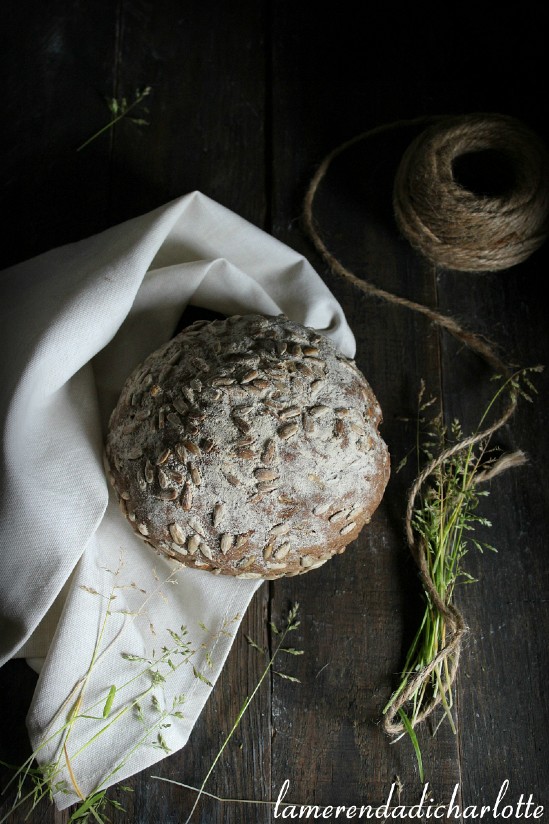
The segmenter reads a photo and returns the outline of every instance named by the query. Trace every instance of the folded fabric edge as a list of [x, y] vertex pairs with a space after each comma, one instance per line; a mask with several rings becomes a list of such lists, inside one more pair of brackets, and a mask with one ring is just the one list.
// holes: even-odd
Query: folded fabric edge
[[[120, 767], [103, 784], [99, 776], [93, 785], [83, 780], [79, 787], [87, 798], [96, 791], [106, 789], [152, 766], [167, 757], [173, 755], [185, 746], [204, 707], [217, 684], [251, 600], [264, 582], [260, 581], [241, 581], [233, 596], [226, 601], [224, 616], [232, 615], [235, 611], [241, 615], [233, 633], [221, 633], [219, 643], [216, 648], [215, 674], [208, 673], [209, 685], [200, 679], [194, 678], [193, 687], [189, 692], [186, 703], [192, 703], [192, 710], [179, 730], [165, 730], [165, 736], [170, 752], [157, 748], [147, 747], [135, 752], [132, 757], [128, 758], [128, 751], [118, 752]], [[76, 792], [58, 792], [53, 795], [55, 805], [59, 811], [63, 810], [81, 801]], [[225, 732], [229, 732], [234, 719], [228, 719]], [[68, 786], [72, 783], [70, 775], [65, 771]], [[36, 741], [36, 730], [30, 735]]]

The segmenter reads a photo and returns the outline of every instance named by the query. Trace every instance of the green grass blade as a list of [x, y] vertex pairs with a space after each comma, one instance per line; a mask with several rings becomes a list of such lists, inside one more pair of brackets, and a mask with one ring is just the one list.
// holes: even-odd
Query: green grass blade
[[424, 771], [421, 751], [416, 734], [408, 717], [401, 707], [398, 711], [404, 727], [410, 739], [414, 749], [417, 761], [420, 780], [422, 784], [424, 781]]

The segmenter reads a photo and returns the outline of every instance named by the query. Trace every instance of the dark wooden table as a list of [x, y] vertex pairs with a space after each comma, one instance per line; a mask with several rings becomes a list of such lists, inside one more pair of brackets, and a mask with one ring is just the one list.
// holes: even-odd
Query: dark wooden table
[[[29, 3], [9, 0], [3, 4], [3, 131], [0, 157], [3, 235], [0, 262], [3, 266], [99, 231], [197, 188], [307, 256], [342, 303], [357, 339], [357, 362], [376, 392], [384, 412], [383, 433], [396, 465], [414, 444], [414, 406], [421, 378], [439, 398], [448, 421], [458, 416], [468, 431], [476, 425], [486, 397], [489, 373], [480, 360], [415, 313], [367, 297], [331, 273], [315, 253], [301, 226], [302, 201], [310, 178], [324, 154], [354, 134], [386, 122], [430, 114], [495, 111], [517, 116], [547, 139], [546, 38], [541, 3], [470, 16], [456, 8], [441, 22], [416, 9], [373, 11], [345, 1], [321, 11], [320, 5], [279, 0], [156, 0]], [[261, 674], [262, 662], [243, 634], [269, 644], [268, 620], [281, 618], [295, 601], [301, 604], [301, 625], [293, 642], [307, 652], [287, 665], [302, 684], [267, 678], [207, 785], [217, 796], [265, 801], [276, 799], [285, 778], [292, 782], [286, 801], [322, 805], [383, 804], [393, 781], [402, 784], [402, 803], [414, 804], [422, 792], [410, 741], [390, 742], [379, 722], [421, 611], [421, 588], [403, 536], [405, 495], [413, 473], [394, 474], [371, 525], [344, 555], [309, 575], [263, 585], [251, 605], [224, 670], [186, 748], [132, 779], [133, 795], [114, 790], [129, 812], [111, 817], [141, 824], [184, 821], [195, 794], [151, 779], [151, 772], [198, 786], [243, 701]], [[466, 567], [479, 582], [458, 590], [458, 601], [469, 627], [455, 692], [456, 735], [443, 723], [434, 737], [429, 724], [418, 732], [432, 797], [447, 804], [457, 783], [462, 805], [492, 805], [505, 779], [510, 783], [505, 802], [516, 804], [521, 796], [549, 805], [548, 590], [549, 479], [547, 373], [537, 380], [539, 395], [531, 406], [524, 402], [497, 442], [527, 451], [530, 463], [495, 480], [481, 512], [494, 523], [487, 536], [499, 554], [468, 554]], [[523, 264], [496, 274], [467, 274], [438, 270], [420, 258], [397, 232], [391, 212], [391, 186], [400, 157], [417, 130], [403, 129], [359, 145], [332, 167], [318, 199], [318, 221], [331, 249], [356, 273], [386, 289], [442, 309], [493, 341], [508, 360], [522, 365], [549, 364], [546, 291], [548, 245]], [[24, 719], [36, 678], [23, 661], [12, 661], [0, 671], [2, 759], [20, 761], [27, 749]], [[75, 149], [110, 118], [104, 98], [129, 98], [150, 84], [148, 126], [123, 120], [80, 152]], [[203, 824], [274, 821], [271, 806], [246, 807], [203, 798], [193, 820]], [[31, 821], [67, 821], [68, 815], [45, 806]]]

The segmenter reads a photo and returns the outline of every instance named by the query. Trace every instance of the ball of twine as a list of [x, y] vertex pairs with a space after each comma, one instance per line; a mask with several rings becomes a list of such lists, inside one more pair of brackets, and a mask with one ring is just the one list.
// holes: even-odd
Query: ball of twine
[[[441, 119], [418, 135], [403, 155], [394, 181], [393, 204], [396, 219], [402, 233], [414, 248], [435, 264], [458, 271], [500, 271], [522, 262], [544, 242], [549, 228], [549, 163], [546, 149], [537, 135], [514, 117], [496, 114], [471, 114]], [[493, 165], [492, 191], [473, 191], [459, 180], [459, 168], [476, 156], [482, 166]]]

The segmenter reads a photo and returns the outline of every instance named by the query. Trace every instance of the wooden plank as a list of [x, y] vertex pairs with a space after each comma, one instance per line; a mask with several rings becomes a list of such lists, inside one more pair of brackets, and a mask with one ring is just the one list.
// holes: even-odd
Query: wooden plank
[[[288, 778], [291, 782], [288, 801], [323, 804], [383, 804], [394, 780], [403, 783], [403, 804], [416, 802], [421, 790], [413, 752], [408, 742], [392, 745], [379, 726], [382, 709], [396, 683], [396, 676], [416, 626], [420, 604], [415, 570], [404, 545], [402, 525], [409, 474], [393, 475], [386, 496], [371, 525], [345, 554], [310, 575], [290, 580], [275, 588], [273, 612], [279, 615], [294, 599], [303, 604], [302, 636], [298, 639], [306, 651], [295, 672], [302, 679], [302, 687], [273, 683], [273, 796]], [[304, 239], [298, 212], [309, 179], [323, 156], [341, 142], [387, 119], [389, 108], [382, 81], [377, 90], [361, 83], [360, 58], [353, 50], [360, 36], [352, 32], [349, 19], [309, 30], [307, 14], [283, 6], [274, 10], [273, 39], [273, 128], [274, 176], [273, 227], [278, 238], [309, 255], [342, 304], [358, 341], [357, 361], [377, 394], [384, 411], [383, 434], [389, 444], [395, 465], [414, 444], [413, 428], [398, 419], [414, 413], [421, 377], [436, 391], [440, 380], [437, 336], [422, 319], [404, 310], [370, 299], [329, 273]], [[333, 163], [319, 193], [316, 214], [328, 247], [356, 273], [382, 287], [430, 304], [437, 300], [432, 269], [415, 260], [395, 230], [391, 212], [392, 177], [410, 134], [404, 130], [362, 142]], [[438, 798], [448, 797], [459, 776], [457, 742], [446, 729], [434, 739], [420, 735], [427, 775]], [[336, 40], [344, 28], [347, 40]]]
[[123, 6], [116, 74], [117, 93], [131, 98], [136, 89], [151, 86], [151, 94], [147, 101], [149, 126], [136, 126], [129, 121], [122, 121], [115, 130], [111, 221], [115, 223], [132, 215], [141, 213], [197, 189], [258, 225], [263, 226], [265, 214], [264, 130], [265, 126], [265, 73], [263, 43], [265, 22], [263, 4], [246, 0], [236, 10], [213, 0], [181, 3], [174, 0], [157, 4], [140, 0]]
[[[490, 485], [490, 497], [482, 502], [481, 511], [494, 525], [481, 534], [498, 549], [498, 555], [470, 553], [465, 565], [478, 582], [457, 592], [470, 631], [464, 649], [458, 685], [460, 773], [464, 804], [493, 804], [506, 778], [511, 781], [505, 802], [516, 804], [522, 792], [547, 808], [549, 780], [549, 710], [544, 681], [549, 665], [546, 640], [548, 615], [546, 605], [547, 586], [546, 543], [548, 512], [546, 465], [548, 449], [546, 396], [547, 374], [535, 378], [540, 394], [532, 406], [523, 402], [511, 423], [494, 440], [506, 449], [521, 448], [530, 456], [529, 464], [494, 480]], [[493, 342], [510, 364], [529, 365], [548, 362], [547, 312], [541, 297], [548, 256], [546, 245], [524, 264], [498, 274], [439, 273], [438, 295], [441, 308]], [[538, 7], [529, 5], [513, 27], [500, 20], [487, 38], [487, 30], [494, 21], [483, 20], [470, 42], [467, 54], [452, 53], [454, 76], [465, 79], [446, 86], [446, 96], [457, 103], [463, 95], [464, 111], [499, 111], [520, 118], [547, 139], [547, 104], [536, 96], [536, 79], [544, 71]], [[475, 428], [478, 418], [494, 389], [488, 370], [449, 338], [442, 337], [442, 362], [445, 412], [448, 420], [458, 416], [468, 431]], [[490, 812], [484, 820], [496, 820]], [[477, 68], [473, 78], [470, 66]], [[444, 98], [440, 91], [434, 100]]]
[[[49, 7], [47, 18], [37, 14], [31, 27], [25, 25], [22, 13], [14, 5], [12, 62], [24, 38], [27, 61], [20, 82], [38, 109], [33, 115], [44, 126], [27, 132], [24, 147], [18, 147], [18, 120], [6, 140], [17, 162], [3, 167], [11, 179], [10, 198], [18, 191], [18, 211], [12, 215], [13, 251], [6, 249], [4, 264], [92, 232], [152, 208], [197, 188], [260, 226], [265, 220], [264, 121], [264, 21], [262, 4], [243, 2], [238, 13], [212, 2], [165, 3], [141, 2], [106, 8], [97, 2], [85, 13]], [[155, 768], [177, 780], [199, 785], [247, 695], [260, 677], [263, 664], [240, 634], [213, 696], [199, 722], [188, 748]], [[207, 789], [229, 797], [268, 798], [270, 782], [270, 693], [268, 681], [244, 720]], [[173, 815], [173, 810], [189, 809], [195, 795], [164, 783], [151, 781], [147, 772], [128, 781], [134, 793], [114, 792], [128, 814], [113, 812], [112, 821], [148, 822]], [[146, 84], [152, 85], [149, 128], [123, 120], [76, 155], [74, 147], [109, 119], [102, 96], [129, 97]], [[255, 598], [242, 629], [261, 643], [265, 642], [267, 587]], [[203, 799], [195, 821], [241, 821], [241, 810]], [[30, 201], [43, 213], [31, 238], [24, 236], [23, 207]], [[62, 140], [62, 157], [25, 175], [21, 171], [30, 156], [58, 152]], [[10, 679], [25, 665], [17, 661], [0, 672], [4, 694], [12, 695], [15, 686]], [[16, 727], [6, 728], [6, 747], [11, 754], [11, 732], [24, 741], [24, 718], [19, 711]], [[88, 118], [81, 125], [68, 104], [79, 99]], [[52, 39], [59, 50], [55, 71], [50, 67]], [[270, 820], [270, 812], [258, 810], [254, 821]], [[44, 821], [61, 819], [53, 810], [44, 810]], [[34, 75], [40, 75], [42, 86], [33, 92]], [[90, 96], [98, 100], [95, 109], [88, 105]], [[28, 705], [33, 683], [25, 690]]]
[[[493, 803], [505, 779], [511, 781], [505, 803], [516, 804], [521, 793], [547, 808], [549, 780], [549, 707], [544, 682], [549, 666], [549, 656], [546, 641], [548, 631], [546, 541], [548, 522], [547, 475], [547, 412], [544, 400], [548, 387], [546, 374], [534, 377], [540, 393], [531, 406], [523, 400], [513, 420], [495, 438], [495, 443], [506, 449], [522, 448], [530, 457], [528, 465], [508, 472], [490, 484], [490, 497], [482, 503], [481, 511], [493, 524], [483, 535], [498, 549], [498, 555], [470, 553], [466, 567], [479, 582], [460, 591], [459, 597], [470, 631], [462, 662], [459, 689], [463, 791], [468, 803]], [[547, 247], [513, 270], [486, 276], [447, 274], [444, 278], [445, 307], [496, 341], [514, 364], [548, 363], [549, 351], [546, 328], [546, 312], [539, 299], [539, 280], [547, 265]], [[458, 416], [473, 427], [485, 401], [494, 390], [494, 384], [487, 386], [487, 373], [450, 343], [445, 346], [445, 404], [449, 417]]]
[[1, 143], [3, 223], [2, 267], [103, 229], [107, 224], [110, 142], [101, 143], [94, 151], [77, 152], [78, 146], [110, 118], [104, 98], [113, 94], [112, 65], [116, 38], [115, 5], [103, 2], [88, 3], [82, 8], [76, 4], [70, 6], [58, 0], [29, 10], [27, 5], [10, 1], [4, 5], [5, 38], [1, 56], [5, 95], [5, 105]]
[[[77, 152], [77, 147], [109, 116], [103, 97], [112, 94], [112, 64], [116, 40], [115, 9], [111, 3], [97, 2], [81, 6], [57, 2], [33, 6], [31, 15], [27, 5], [10, 1], [3, 6], [4, 43], [0, 54], [1, 74], [4, 79], [4, 114], [0, 150], [0, 188], [2, 203], [3, 240], [0, 268], [101, 230], [107, 225], [110, 143], [95, 153]], [[0, 726], [0, 760], [21, 764], [31, 749], [24, 723], [36, 681], [36, 676], [23, 661], [15, 660], [0, 668], [0, 695], [8, 709]], [[67, 815], [45, 807], [40, 814], [44, 823], [66, 821]], [[0, 787], [4, 786], [11, 773], [3, 768], [0, 772]], [[23, 819], [17, 812], [9, 820], [15, 824]]]
[[[143, 0], [122, 6], [116, 73], [117, 93], [131, 96], [136, 88], [151, 85], [149, 126], [141, 127], [121, 121], [114, 133], [111, 222], [115, 223], [197, 189], [259, 226], [264, 226], [266, 200], [264, 163], [265, 141], [265, 72], [263, 43], [265, 23], [263, 5], [247, 0], [237, 9], [209, 0], [158, 3]], [[177, 809], [182, 821], [191, 808], [197, 794], [148, 778], [151, 773], [199, 787], [240, 710], [242, 703], [260, 678], [264, 662], [243, 638], [246, 633], [260, 644], [267, 644], [268, 587], [264, 587], [252, 601], [223, 672], [185, 748], [130, 781], [135, 793], [123, 799], [131, 821], [168, 820]], [[205, 790], [223, 798], [268, 799], [270, 791], [270, 691], [268, 678], [226, 749]], [[238, 805], [221, 803], [203, 796], [192, 821], [210, 824], [242, 822], [242, 809]], [[257, 824], [270, 821], [270, 810], [260, 807], [252, 811]]]

